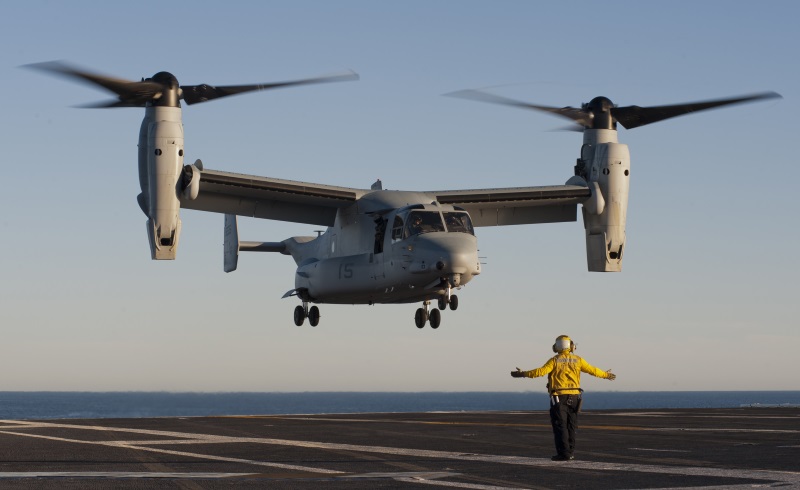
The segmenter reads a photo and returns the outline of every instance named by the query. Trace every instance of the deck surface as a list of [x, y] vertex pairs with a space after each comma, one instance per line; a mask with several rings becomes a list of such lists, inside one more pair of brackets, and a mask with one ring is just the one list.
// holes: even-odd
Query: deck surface
[[553, 440], [547, 412], [468, 412], [266, 416], [22, 421], [0, 420], [0, 488], [180, 488], [185, 489], [270, 488], [421, 488], [433, 486], [476, 489], [521, 488], [707, 488], [800, 487], [800, 408], [746, 408], [734, 409], [612, 410], [582, 412], [575, 461], [552, 462]]

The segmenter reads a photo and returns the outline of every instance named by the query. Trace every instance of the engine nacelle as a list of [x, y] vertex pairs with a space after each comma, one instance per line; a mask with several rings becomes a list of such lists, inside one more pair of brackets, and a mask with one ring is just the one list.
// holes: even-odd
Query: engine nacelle
[[138, 200], [148, 218], [147, 227], [152, 259], [157, 260], [175, 260], [181, 228], [179, 194], [183, 189], [180, 181], [183, 169], [184, 141], [180, 107], [151, 106], [147, 108], [140, 132], [139, 145], [139, 168], [142, 193]]
[[629, 189], [630, 163], [629, 151], [627, 145], [617, 143], [617, 132], [613, 130], [601, 130], [587, 129], [584, 133], [584, 143], [581, 153], [582, 175], [594, 195], [584, 205], [582, 211], [586, 233], [587, 266], [589, 271], [604, 272], [621, 272], [626, 237], [625, 228]]

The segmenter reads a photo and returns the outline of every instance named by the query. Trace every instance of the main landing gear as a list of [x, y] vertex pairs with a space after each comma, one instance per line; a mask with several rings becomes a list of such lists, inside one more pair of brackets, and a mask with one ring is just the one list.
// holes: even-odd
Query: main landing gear
[[415, 323], [418, 328], [423, 328], [427, 322], [430, 322], [431, 328], [436, 329], [441, 325], [441, 315], [440, 310], [445, 310], [449, 304], [450, 309], [454, 311], [458, 308], [458, 297], [452, 293], [453, 288], [451, 283], [448, 282], [446, 294], [438, 297], [437, 302], [438, 309], [429, 310], [430, 300], [424, 301], [422, 308], [417, 309], [415, 316]]
[[458, 306], [458, 298], [456, 295], [450, 294], [450, 289], [448, 289], [448, 295], [437, 298], [437, 305], [438, 309], [429, 310], [430, 301], [423, 301], [423, 308], [418, 308], [415, 315], [415, 323], [418, 328], [423, 328], [428, 321], [430, 324], [431, 328], [436, 329], [441, 325], [441, 315], [440, 310], [445, 310], [449, 304], [450, 310], [456, 310]]
[[308, 301], [303, 301], [303, 304], [296, 307], [294, 311], [294, 321], [297, 326], [302, 326], [306, 318], [308, 318], [309, 322], [312, 327], [315, 327], [319, 324], [320, 316], [319, 308], [315, 305], [308, 308]]
[[437, 329], [441, 322], [441, 316], [440, 311], [436, 309], [429, 311], [430, 301], [423, 301], [423, 308], [417, 308], [415, 316], [415, 323], [418, 328], [422, 329], [429, 320], [432, 329]]

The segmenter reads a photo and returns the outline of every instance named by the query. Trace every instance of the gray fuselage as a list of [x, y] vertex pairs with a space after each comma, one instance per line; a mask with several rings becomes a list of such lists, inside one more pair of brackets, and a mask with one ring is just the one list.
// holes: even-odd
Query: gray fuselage
[[352, 205], [339, 210], [335, 224], [318, 237], [296, 237], [283, 241], [298, 265], [294, 285], [301, 295], [307, 294], [309, 300], [316, 303], [363, 304], [384, 303], [406, 303], [436, 299], [448, 293], [448, 289], [462, 287], [480, 272], [477, 243], [468, 213], [437, 202], [425, 193], [378, 190], [365, 195]]

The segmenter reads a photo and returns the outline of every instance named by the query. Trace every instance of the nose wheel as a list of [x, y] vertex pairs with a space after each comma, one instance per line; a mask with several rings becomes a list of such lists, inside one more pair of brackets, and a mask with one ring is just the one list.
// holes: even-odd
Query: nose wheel
[[458, 296], [454, 294], [450, 295], [448, 290], [448, 296], [440, 296], [437, 301], [437, 306], [439, 310], [445, 310], [449, 306], [450, 309], [454, 311], [458, 308]]
[[451, 295], [449, 303], [450, 310], [455, 311], [458, 307], [459, 302], [458, 301], [458, 296], [456, 295]]

